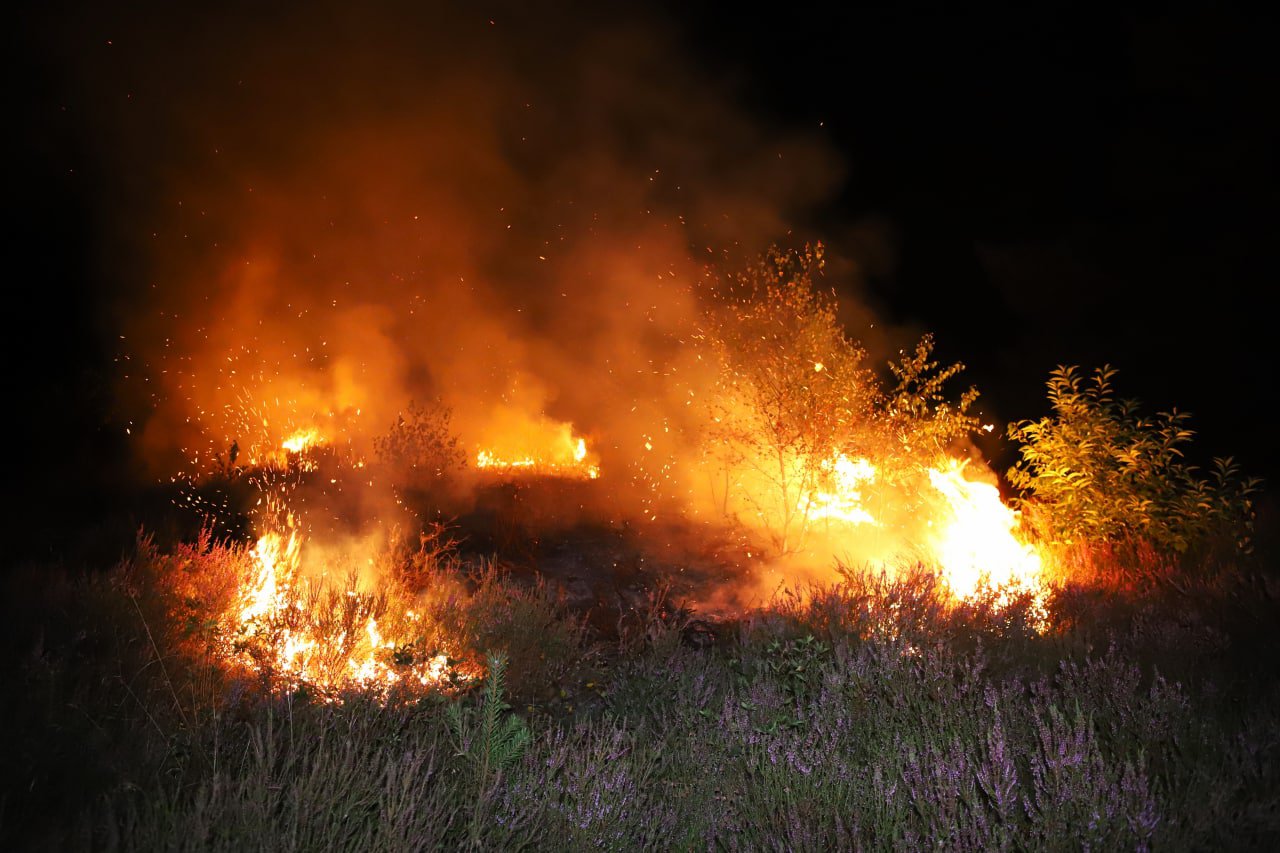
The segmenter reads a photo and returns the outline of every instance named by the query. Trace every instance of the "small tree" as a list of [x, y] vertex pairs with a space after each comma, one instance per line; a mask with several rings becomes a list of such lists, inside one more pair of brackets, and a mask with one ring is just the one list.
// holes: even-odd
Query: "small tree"
[[723, 476], [722, 508], [729, 511], [732, 487], [772, 532], [777, 546], [783, 553], [800, 545], [807, 525], [807, 508], [830, 473], [829, 460], [850, 449], [850, 443], [870, 425], [877, 393], [873, 375], [864, 365], [866, 351], [847, 337], [838, 323], [835, 295], [817, 291], [814, 282], [823, 269], [823, 248], [819, 243], [794, 252], [773, 248], [742, 273], [729, 278], [708, 315], [699, 338], [716, 367], [716, 378], [708, 402], [709, 425], [704, 444], [707, 455]]
[[451, 472], [465, 466], [465, 455], [456, 437], [451, 430], [451, 409], [437, 401], [425, 407], [413, 401], [386, 434], [375, 439], [374, 450], [380, 461], [392, 468], [395, 476], [412, 485], [423, 485], [443, 479]]
[[1174, 411], [1142, 416], [1137, 401], [1116, 398], [1111, 380], [1117, 372], [1107, 365], [1086, 380], [1075, 366], [1059, 366], [1047, 382], [1052, 416], [1010, 424], [1009, 437], [1020, 444], [1021, 460], [1008, 472], [1012, 485], [1035, 498], [1046, 531], [1060, 541], [1143, 539], [1162, 550], [1181, 552], [1205, 543], [1214, 533], [1231, 533], [1241, 547], [1247, 549], [1252, 507], [1250, 497], [1257, 489], [1258, 480], [1241, 478], [1231, 459], [1214, 459], [1214, 471], [1207, 479], [1200, 476], [1197, 468], [1183, 461], [1183, 449], [1195, 434], [1186, 427], [1188, 414]]
[[464, 766], [470, 775], [472, 811], [469, 827], [470, 847], [479, 849], [487, 810], [491, 805], [494, 788], [502, 773], [510, 769], [522, 756], [532, 739], [527, 724], [519, 717], [513, 714], [504, 697], [504, 680], [508, 659], [505, 653], [495, 652], [487, 655], [488, 675], [478, 708], [464, 708], [464, 699], [456, 700], [445, 708], [445, 718], [457, 756], [465, 762]]
[[704, 358], [713, 364], [716, 376], [707, 399], [708, 426], [703, 437], [704, 453], [720, 483], [721, 510], [742, 505], [754, 513], [783, 553], [802, 546], [815, 508], [838, 490], [842, 464], [864, 457], [876, 468], [876, 481], [893, 487], [881, 499], [908, 502], [925, 481], [922, 475], [951, 441], [976, 429], [978, 420], [967, 413], [978, 394], [972, 387], [955, 400], [949, 399], [944, 386], [965, 368], [960, 364], [943, 367], [933, 357], [933, 336], [925, 335], [911, 352], [888, 366], [895, 382], [889, 390], [866, 364], [867, 351], [841, 328], [835, 294], [818, 290], [814, 282], [823, 270], [823, 247], [819, 244], [792, 253], [773, 248], [739, 275], [731, 276], [719, 291], [698, 338]]

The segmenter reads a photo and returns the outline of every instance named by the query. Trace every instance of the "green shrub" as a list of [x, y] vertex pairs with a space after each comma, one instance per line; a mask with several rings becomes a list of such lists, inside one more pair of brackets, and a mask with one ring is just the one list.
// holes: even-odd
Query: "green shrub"
[[1140, 414], [1138, 401], [1116, 398], [1111, 381], [1117, 371], [1105, 365], [1087, 379], [1072, 365], [1054, 370], [1047, 384], [1052, 416], [1010, 424], [1008, 434], [1020, 447], [1021, 460], [1008, 472], [1011, 484], [1035, 499], [1028, 504], [1044, 533], [1058, 542], [1145, 540], [1161, 550], [1182, 553], [1228, 535], [1240, 549], [1248, 550], [1252, 515], [1251, 495], [1257, 490], [1258, 480], [1242, 478], [1232, 459], [1214, 459], [1214, 469], [1207, 478], [1184, 460], [1184, 449], [1195, 434], [1186, 425], [1189, 415], [1175, 410], [1150, 416]]

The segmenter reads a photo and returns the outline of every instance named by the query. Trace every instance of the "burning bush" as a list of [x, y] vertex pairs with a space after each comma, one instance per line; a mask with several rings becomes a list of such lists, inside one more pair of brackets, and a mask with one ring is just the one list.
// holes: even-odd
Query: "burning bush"
[[703, 454], [720, 512], [766, 531], [781, 555], [809, 549], [827, 561], [839, 556], [892, 569], [917, 560], [940, 571], [956, 600], [980, 595], [983, 587], [1004, 587], [999, 600], [1029, 589], [1043, 602], [1040, 554], [1018, 538], [1018, 516], [1002, 503], [997, 487], [957, 452], [957, 443], [978, 430], [978, 420], [968, 412], [979, 393], [972, 387], [952, 399], [946, 386], [965, 368], [961, 363], [943, 366], [933, 357], [933, 338], [927, 335], [889, 367], [891, 383], [867, 367], [867, 351], [842, 329], [834, 295], [818, 292], [814, 281], [823, 269], [823, 250], [820, 244], [794, 253], [774, 249], [721, 288], [700, 337], [703, 361], [710, 363], [715, 377], [707, 401]]
[[[171, 621], [181, 627], [182, 648], [192, 657], [211, 657], [230, 671], [257, 674], [267, 685], [306, 689], [327, 697], [349, 689], [371, 690], [386, 695], [392, 690], [449, 689], [480, 670], [474, 657], [443, 630], [435, 616], [439, 601], [461, 589], [436, 549], [425, 538], [419, 554], [437, 563], [431, 567], [431, 589], [413, 588], [403, 581], [407, 574], [384, 566], [362, 573], [355, 564], [339, 560], [318, 570], [304, 571], [304, 536], [296, 523], [263, 534], [252, 546], [214, 542], [206, 531], [195, 544], [180, 546], [172, 556], [160, 556], [149, 545], [143, 548], [139, 560], [151, 565], [172, 606]], [[378, 556], [384, 564], [397, 558], [394, 548]], [[384, 575], [387, 582], [374, 585]]]
[[977, 430], [977, 421], [967, 411], [978, 395], [972, 387], [952, 403], [944, 392], [944, 385], [964, 369], [961, 363], [938, 369], [931, 336], [924, 336], [911, 353], [889, 367], [897, 383], [888, 389], [867, 365], [867, 350], [843, 331], [834, 294], [819, 292], [814, 285], [824, 266], [824, 249], [820, 243], [791, 253], [774, 248], [740, 274], [729, 277], [699, 337], [716, 374], [707, 405], [704, 455], [714, 472], [718, 502], [725, 515], [745, 511], [769, 531], [778, 550], [785, 553], [802, 547], [813, 519], [835, 519], [857, 524], [872, 521], [863, 492], [874, 482], [903, 493], [890, 497], [911, 501], [910, 493], [923, 488], [925, 470], [937, 463], [953, 441]]
[[709, 401], [705, 448], [709, 460], [720, 472], [720, 504], [726, 515], [736, 507], [747, 509], [769, 529], [779, 550], [785, 553], [803, 541], [814, 499], [830, 476], [826, 463], [844, 454], [858, 455], [857, 442], [871, 421], [875, 395], [873, 376], [864, 363], [867, 352], [841, 331], [834, 297], [815, 291], [814, 278], [823, 269], [823, 251], [820, 244], [795, 253], [772, 249], [744, 272], [730, 279], [717, 307], [710, 312], [701, 339], [717, 372]]

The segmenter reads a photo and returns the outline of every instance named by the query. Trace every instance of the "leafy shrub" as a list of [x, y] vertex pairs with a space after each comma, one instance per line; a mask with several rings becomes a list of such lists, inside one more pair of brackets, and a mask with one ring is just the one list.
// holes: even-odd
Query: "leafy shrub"
[[934, 337], [927, 333], [918, 342], [910, 354], [902, 352], [899, 360], [888, 365], [896, 384], [885, 392], [877, 406], [879, 427], [893, 443], [884, 450], [890, 461], [900, 454], [913, 463], [935, 455], [944, 450], [953, 441], [975, 433], [979, 427], [978, 418], [967, 413], [980, 394], [973, 385], [953, 401], [945, 391], [946, 385], [965, 370], [963, 363], [956, 363], [943, 367], [934, 357]]
[[1215, 459], [1211, 476], [1202, 478], [1196, 466], [1184, 462], [1183, 450], [1195, 434], [1186, 427], [1188, 414], [1175, 411], [1143, 416], [1136, 401], [1117, 398], [1111, 382], [1117, 371], [1105, 365], [1087, 379], [1072, 365], [1055, 369], [1047, 384], [1053, 415], [1036, 420], [1026, 420], [1009, 425], [1009, 437], [1020, 444], [1021, 459], [1009, 472], [1009, 480], [1017, 488], [1034, 497], [1035, 518], [1051, 539], [1067, 543], [1082, 540], [1145, 540], [1162, 550], [1181, 552], [1207, 544], [1217, 536], [1231, 536], [1238, 547], [1248, 549], [1253, 495], [1259, 482], [1242, 478], [1232, 459]]
[[451, 409], [437, 401], [427, 406], [411, 401], [406, 412], [401, 414], [386, 434], [375, 439], [374, 448], [378, 459], [388, 467], [399, 481], [408, 485], [422, 487], [440, 480], [465, 465], [465, 454], [451, 428]]

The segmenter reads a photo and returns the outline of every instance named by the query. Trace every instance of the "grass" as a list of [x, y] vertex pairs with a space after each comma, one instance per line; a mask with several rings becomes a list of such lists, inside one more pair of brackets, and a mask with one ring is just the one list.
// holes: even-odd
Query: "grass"
[[7, 849], [247, 850], [594, 849], [1274, 849], [1280, 842], [1280, 698], [1275, 677], [1280, 608], [1247, 566], [1171, 567], [1139, 554], [1093, 552], [1089, 583], [1063, 587], [1049, 603], [1054, 628], [1042, 635], [1031, 629], [1025, 607], [945, 606], [934, 576], [921, 571], [896, 580], [849, 571], [843, 584], [786, 595], [735, 623], [699, 627], [659, 591], [648, 608], [619, 620], [616, 636], [595, 635], [544, 586], [515, 582], [490, 561], [468, 564], [419, 551], [394, 557], [433, 623], [479, 662], [490, 675], [470, 688], [391, 696], [354, 692], [326, 698], [219, 665], [210, 655], [210, 608], [225, 589], [235, 549], [206, 540], [164, 553], [144, 542], [132, 559], [102, 574], [18, 573], [7, 578], [6, 619], [3, 779], [0, 845]]

